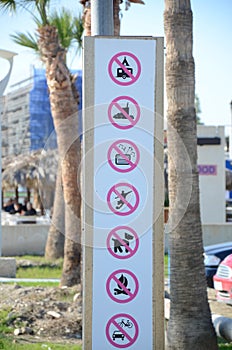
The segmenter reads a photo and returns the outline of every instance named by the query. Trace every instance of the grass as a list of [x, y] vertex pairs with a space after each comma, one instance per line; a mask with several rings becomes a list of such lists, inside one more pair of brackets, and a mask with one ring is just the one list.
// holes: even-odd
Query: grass
[[7, 350], [81, 350], [81, 346], [77, 345], [63, 344], [58, 344], [45, 342], [39, 343], [29, 343], [27, 344], [13, 343], [14, 339], [12, 338], [7, 338], [1, 335], [0, 336], [0, 349]]
[[168, 278], [168, 254], [165, 254], [164, 259], [164, 272], [165, 278]]
[[53, 267], [55, 268], [39, 266], [37, 267], [19, 268], [17, 269], [16, 278], [37, 278], [41, 279], [54, 278], [60, 278], [61, 276], [61, 269], [58, 267]]
[[[0, 310], [0, 334], [10, 334], [12, 333], [12, 329], [13, 328], [9, 327], [9, 323], [10, 319], [9, 319], [8, 315], [10, 311], [10, 309], [3, 309], [5, 310]], [[1, 348], [1, 341], [0, 343], [0, 350]]]
[[232, 349], [232, 343], [227, 343], [224, 339], [220, 338], [218, 338], [218, 346], [220, 350], [227, 350]]
[[[58, 259], [55, 263], [48, 261], [42, 256], [32, 256], [26, 255], [28, 256], [16, 257], [16, 261], [19, 260], [28, 260], [41, 265], [30, 267], [19, 267], [17, 270], [16, 274], [16, 278], [32, 278], [45, 279], [54, 278], [56, 279], [61, 277], [62, 271], [63, 259]], [[49, 284], [50, 286], [54, 285], [54, 283]]]

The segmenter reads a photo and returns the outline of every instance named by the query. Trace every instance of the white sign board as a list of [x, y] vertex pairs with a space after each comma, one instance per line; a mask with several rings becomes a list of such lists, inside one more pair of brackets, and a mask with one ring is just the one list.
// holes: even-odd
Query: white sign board
[[[146, 38], [116, 38], [96, 37], [85, 40], [84, 92], [84, 156], [85, 160], [84, 173], [84, 250], [84, 349], [103, 350], [122, 348], [130, 348], [134, 350], [153, 349], [161, 350], [163, 342], [163, 322], [162, 307], [154, 305], [155, 294], [160, 296], [159, 303], [163, 304], [163, 259], [162, 238], [163, 234], [162, 215], [163, 198], [162, 181], [163, 176], [162, 153], [162, 69], [163, 48], [162, 39]], [[155, 282], [160, 284], [156, 289]], [[160, 325], [155, 323], [159, 319]]]

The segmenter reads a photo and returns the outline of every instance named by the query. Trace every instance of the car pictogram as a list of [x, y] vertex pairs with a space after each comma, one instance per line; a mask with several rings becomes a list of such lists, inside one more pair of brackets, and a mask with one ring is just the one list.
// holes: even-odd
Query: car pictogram
[[125, 335], [119, 331], [115, 330], [112, 335], [112, 339], [115, 340], [117, 338], [122, 338], [120, 339], [124, 340]]

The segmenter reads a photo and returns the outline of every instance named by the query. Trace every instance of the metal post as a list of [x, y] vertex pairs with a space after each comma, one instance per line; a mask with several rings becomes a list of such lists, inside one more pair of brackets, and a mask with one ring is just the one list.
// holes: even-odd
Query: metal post
[[95, 0], [91, 2], [91, 28], [92, 36], [101, 35], [101, 36], [112, 35], [114, 34], [113, 13], [113, 0]]
[[[0, 81], [0, 100], [1, 98], [0, 105], [0, 116], [1, 118], [2, 104], [2, 97], [5, 89], [8, 83], [11, 73], [13, 65], [13, 57], [17, 54], [12, 52], [4, 50], [0, 50], [0, 57], [9, 61], [10, 67], [8, 72], [4, 78]], [[1, 257], [2, 245], [2, 236], [1, 227], [0, 229], [0, 255]], [[2, 166], [1, 161], [1, 151], [0, 153], [0, 175], [1, 173]], [[0, 192], [2, 192], [2, 180], [0, 177]], [[0, 133], [0, 140], [2, 139], [2, 135]], [[0, 210], [2, 209], [0, 203]]]
[[229, 156], [231, 161], [232, 159], [232, 101], [230, 102], [231, 116], [231, 121], [230, 128], [229, 143]]

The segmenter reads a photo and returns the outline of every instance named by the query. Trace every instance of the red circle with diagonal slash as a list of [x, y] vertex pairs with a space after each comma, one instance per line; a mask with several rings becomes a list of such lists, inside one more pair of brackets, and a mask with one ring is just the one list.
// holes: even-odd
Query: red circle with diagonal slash
[[[107, 201], [108, 205], [112, 212], [118, 215], [123, 216], [129, 215], [133, 213], [137, 208], [139, 204], [139, 195], [137, 189], [132, 185], [128, 183], [119, 183], [115, 185], [109, 190], [109, 191], [107, 195]], [[121, 195], [117, 189], [119, 187], [120, 187], [123, 186], [129, 188], [133, 193], [135, 197], [135, 201], [134, 205], [130, 204], [126, 199], [126, 198]], [[111, 201], [111, 195], [114, 193], [124, 204], [129, 210], [121, 212], [117, 209], [112, 206]]]
[[[123, 139], [120, 139], [112, 144], [109, 148], [107, 158], [108, 156], [108, 161], [111, 167], [115, 170], [123, 173], [132, 171], [138, 164], [140, 157], [140, 153], [137, 146], [131, 141]], [[120, 149], [120, 144], [124, 144], [122, 143], [129, 145], [130, 148], [135, 150], [133, 151], [135, 154], [135, 158], [134, 163], [130, 158], [126, 157], [131, 154], [122, 153], [124, 152]], [[121, 156], [121, 159], [125, 161], [127, 163], [129, 163], [125, 165], [127, 166], [125, 169], [121, 168], [115, 164], [113, 163], [112, 158], [116, 158], [111, 156], [116, 152], [117, 155]]]
[[[110, 232], [107, 238], [107, 248], [110, 253], [110, 254], [119, 259], [127, 259], [131, 257], [137, 252], [139, 245], [139, 238], [137, 234], [131, 227], [125, 226], [117, 226], [117, 227], [110, 231]], [[123, 248], [129, 252], [125, 255], [120, 255], [113, 251], [113, 247], [111, 245], [111, 241], [112, 239], [116, 239], [121, 245], [121, 247], [125, 247]], [[120, 230], [127, 231], [134, 237], [133, 241], [135, 241], [135, 244], [133, 248], [131, 246], [127, 245], [125, 241], [123, 239], [120, 234]]]
[[[138, 325], [136, 321], [132, 316], [128, 314], [121, 313], [115, 315], [111, 317], [107, 323], [106, 328], [106, 336], [110, 344], [118, 348], [126, 348], [134, 344], [136, 341], [138, 337], [139, 333], [139, 329]], [[132, 335], [130, 334], [131, 333], [119, 324], [120, 319], [125, 319], [132, 323], [134, 330]], [[124, 343], [120, 344], [115, 342], [115, 340], [113, 340], [113, 336], [112, 331], [114, 332], [114, 330], [121, 333], [124, 337]]]
[[[108, 72], [112, 80], [117, 84], [122, 86], [126, 86], [134, 84], [138, 79], [140, 77], [141, 71], [141, 65], [139, 59], [133, 54], [129, 52], [119, 52], [111, 58], [111, 59], [108, 66]], [[135, 75], [128, 70], [126, 66], [119, 60], [120, 56], [125, 57], [129, 57], [129, 59], [133, 61], [133, 65], [135, 65], [137, 69], [137, 71]], [[121, 81], [116, 78], [113, 73], [113, 64], [116, 64], [117, 67], [122, 69], [122, 70], [128, 77], [129, 81]]]
[[[123, 269], [119, 269], [121, 270], [114, 271], [108, 278], [106, 284], [106, 289], [109, 296], [113, 301], [120, 303], [126, 303], [132, 301], [136, 296], [138, 292], [139, 286], [138, 280], [137, 278], [131, 271]], [[128, 275], [132, 278], [134, 286], [134, 291], [132, 292], [129, 290], [132, 288], [127, 287], [121, 282], [117, 276], [119, 274], [124, 274], [128, 276]], [[122, 293], [122, 294], [127, 296], [123, 299], [120, 299], [120, 297], [115, 297], [111, 290], [111, 283], [112, 281], [116, 283], [119, 287], [118, 290], [126, 293]], [[121, 294], [114, 294], [120, 296]]]
[[[116, 98], [110, 103], [110, 104], [108, 108], [108, 117], [111, 123], [116, 127], [123, 130], [129, 129], [135, 126], [138, 122], [140, 118], [140, 108], [137, 102], [132, 98], [128, 96], [120, 96]], [[126, 112], [120, 104], [120, 101], [124, 101], [125, 104], [125, 100], [131, 102], [135, 108], [136, 112], [136, 115], [134, 119]], [[121, 114], [125, 117], [123, 118], [127, 124], [120, 124], [119, 120], [114, 120], [113, 111], [113, 107], [115, 107], [119, 112], [119, 114]]]

